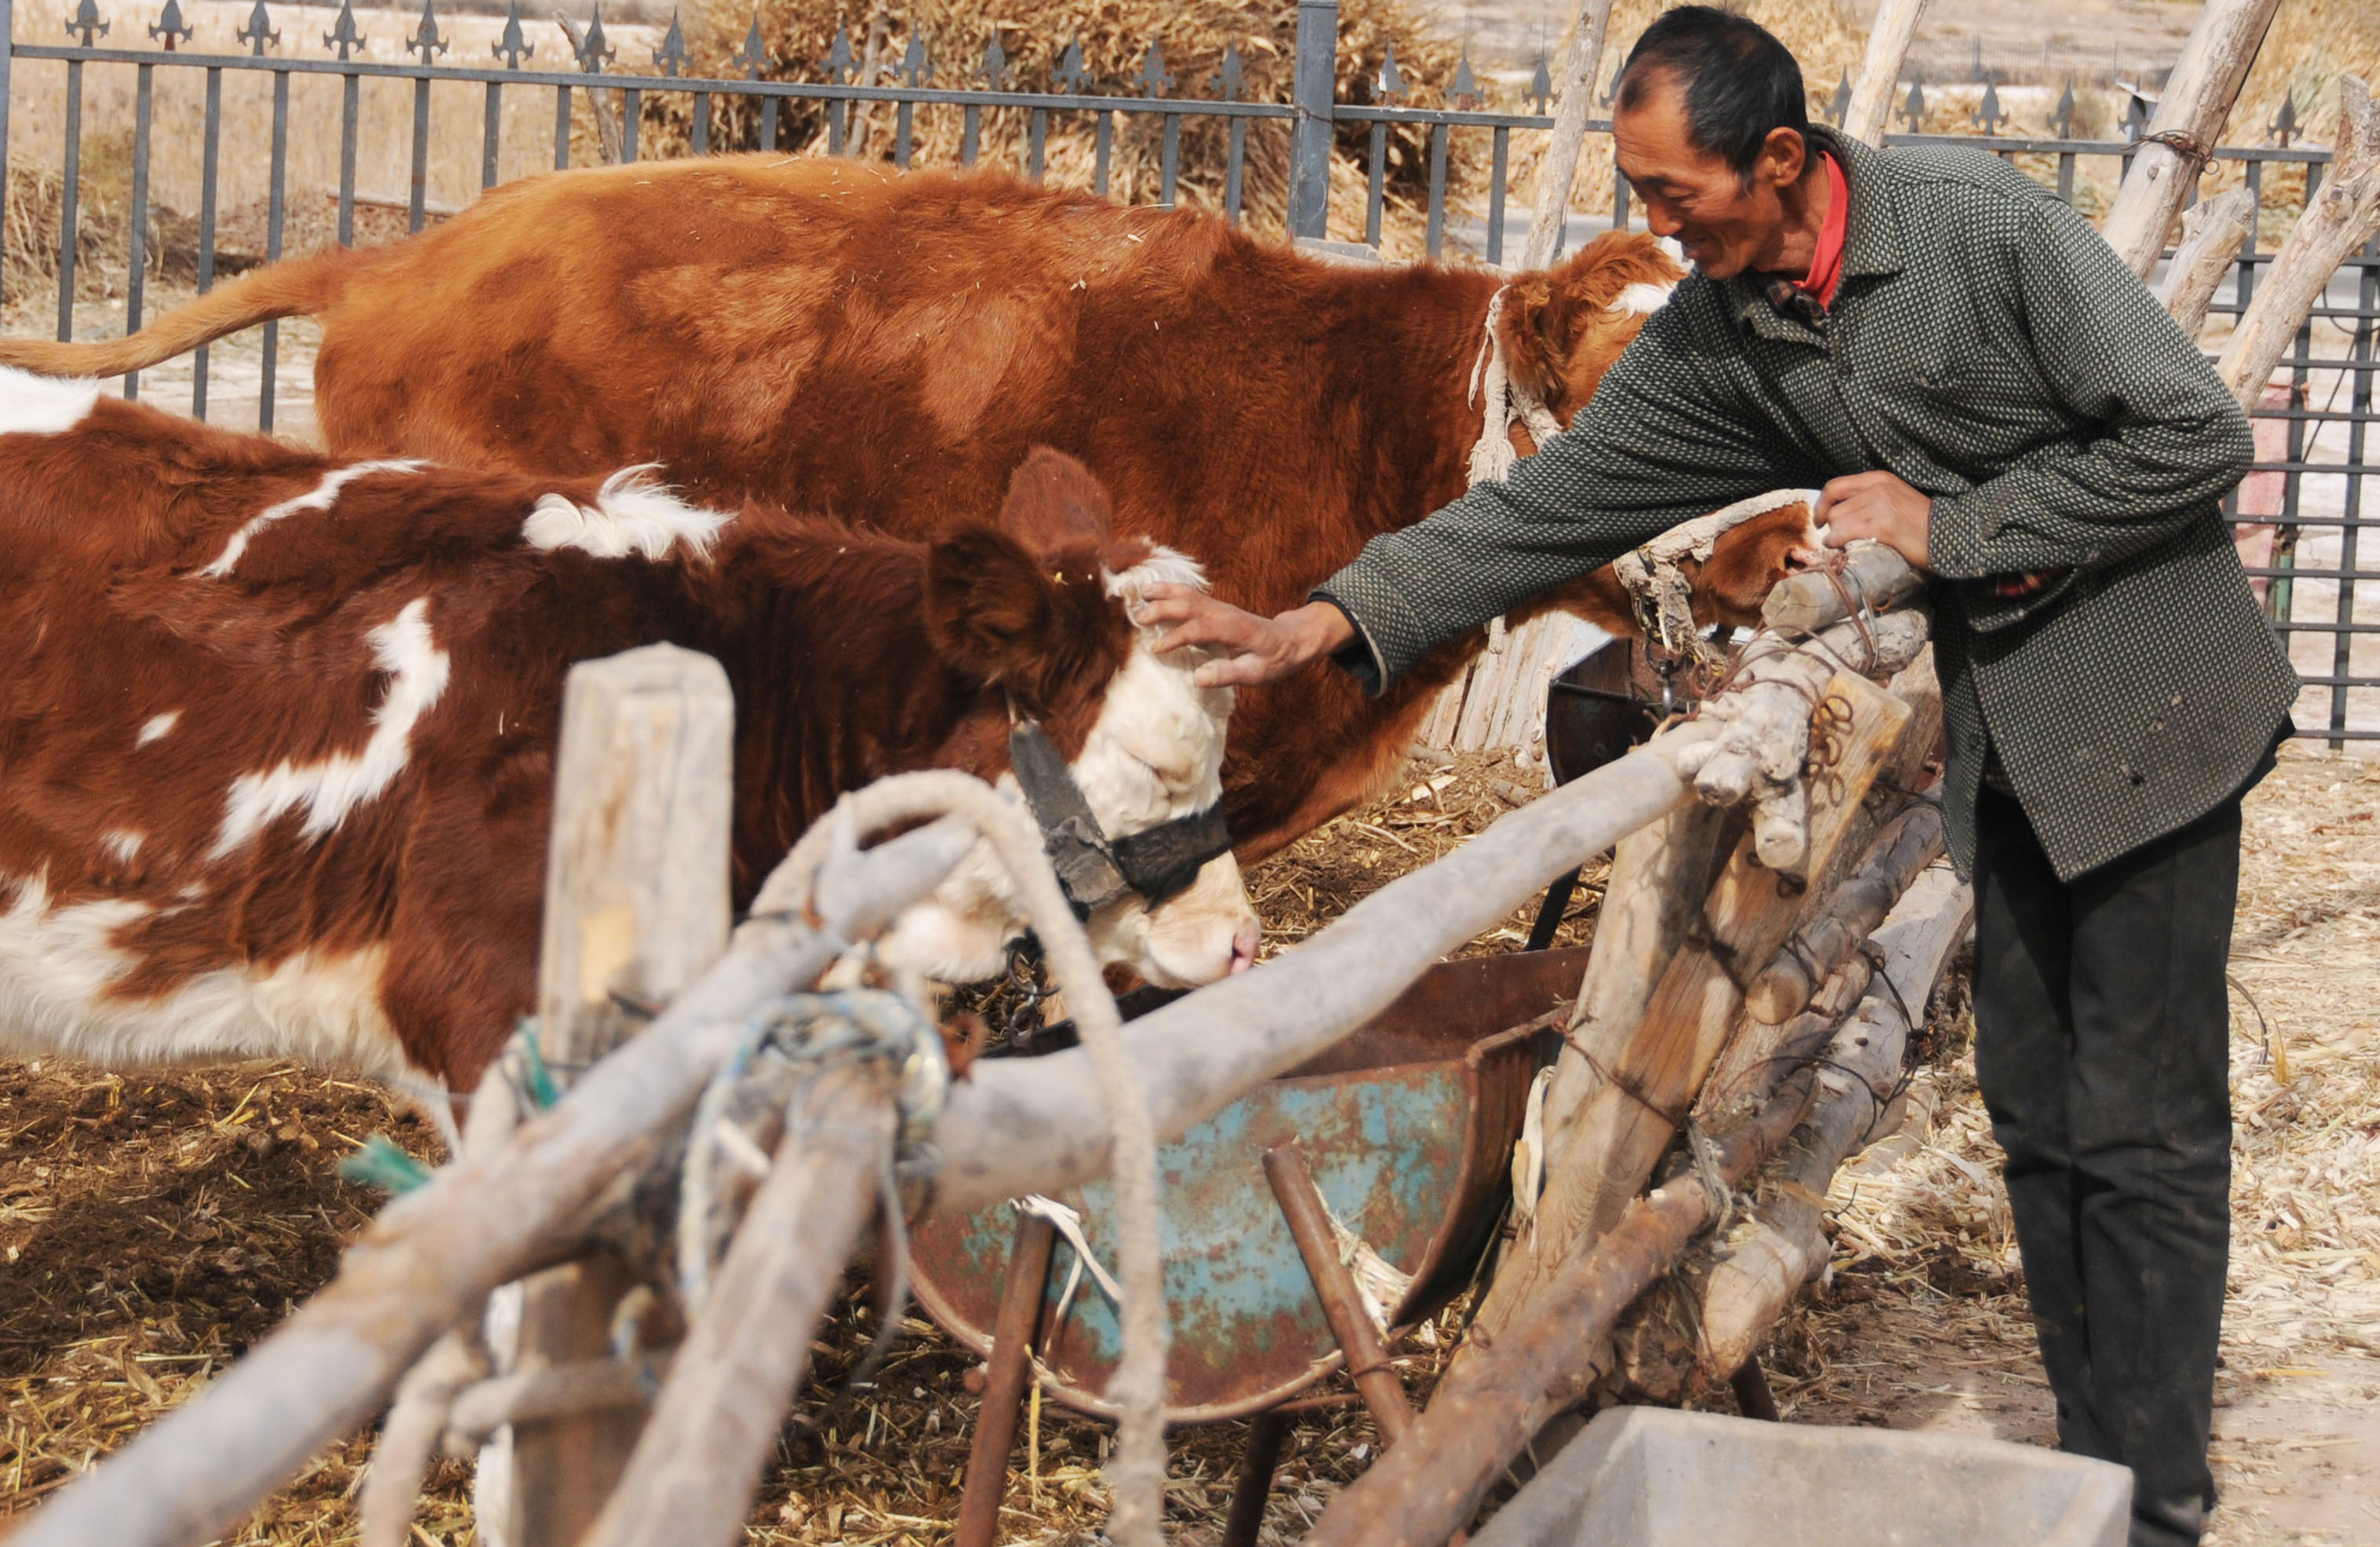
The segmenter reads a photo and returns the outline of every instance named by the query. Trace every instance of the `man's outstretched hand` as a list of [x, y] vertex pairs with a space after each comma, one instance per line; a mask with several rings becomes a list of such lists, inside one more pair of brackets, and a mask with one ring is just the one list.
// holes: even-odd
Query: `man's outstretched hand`
[[1873, 539], [1899, 552], [1916, 570], [1929, 570], [1931, 499], [1889, 471], [1874, 470], [1832, 479], [1823, 486], [1814, 520], [1825, 530], [1825, 542], [1838, 548], [1858, 539]]
[[1346, 646], [1354, 637], [1352, 626], [1337, 607], [1326, 603], [1310, 603], [1271, 618], [1244, 611], [1198, 590], [1175, 584], [1148, 587], [1134, 620], [1145, 626], [1167, 626], [1153, 648], [1160, 654], [1197, 645], [1223, 652], [1221, 658], [1200, 664], [1194, 676], [1199, 687], [1253, 686], [1275, 681]]

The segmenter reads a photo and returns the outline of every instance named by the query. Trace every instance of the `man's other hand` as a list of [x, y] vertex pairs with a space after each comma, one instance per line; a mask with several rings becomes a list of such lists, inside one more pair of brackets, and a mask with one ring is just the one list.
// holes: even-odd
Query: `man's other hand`
[[1916, 570], [1928, 570], [1931, 499], [1889, 471], [1875, 470], [1832, 479], [1823, 487], [1814, 520], [1825, 530], [1825, 542], [1839, 548], [1859, 539], [1873, 539], [1899, 552]]
[[1341, 610], [1326, 603], [1314, 603], [1271, 618], [1249, 613], [1190, 587], [1160, 584], [1149, 587], [1134, 620], [1140, 625], [1167, 627], [1153, 647], [1160, 655], [1187, 647], [1206, 647], [1223, 652], [1221, 658], [1201, 664], [1194, 676], [1199, 687], [1252, 686], [1276, 681], [1352, 642], [1354, 631]]

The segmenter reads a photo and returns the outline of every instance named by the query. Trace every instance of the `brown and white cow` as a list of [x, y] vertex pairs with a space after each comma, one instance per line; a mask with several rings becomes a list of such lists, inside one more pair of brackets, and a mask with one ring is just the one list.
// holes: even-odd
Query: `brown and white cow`
[[[1121, 840], [1214, 804], [1231, 700], [1151, 653], [1125, 611], [1137, 587], [1198, 574], [1179, 554], [1110, 535], [1104, 494], [1075, 462], [1043, 450], [1020, 468], [999, 521], [957, 520], [928, 545], [749, 504], [733, 516], [698, 508], [629, 474], [597, 480], [468, 471], [407, 459], [345, 462], [204, 426], [68, 383], [0, 372], [0, 1046], [125, 1063], [273, 1054], [469, 1085], [532, 1003], [561, 689], [571, 664], [662, 640], [717, 657], [736, 693], [733, 881], [738, 905], [838, 793], [897, 771], [941, 765], [1007, 779], [1012, 707], [1042, 722], [1106, 834]], [[1254, 956], [1257, 921], [1228, 852], [1154, 912], [1125, 898], [1090, 920], [1103, 956], [1173, 987], [1212, 980]], [[1020, 924], [1002, 876], [982, 847], [897, 927], [886, 954], [946, 981], [991, 975]]]
[[[78, 346], [0, 339], [0, 361], [103, 376], [147, 365], [259, 320], [310, 312], [322, 321], [316, 408], [332, 448], [348, 456], [427, 456], [468, 465], [586, 474], [650, 460], [699, 499], [801, 501], [872, 528], [922, 538], [953, 511], [989, 506], [1026, 447], [1047, 443], [1080, 457], [1113, 495], [1124, 529], [1203, 556], [1218, 595], [1261, 612], [1291, 607], [1376, 534], [1411, 523], [1461, 493], [1484, 412], [1471, 388], [1499, 276], [1481, 268], [1343, 266], [1257, 240], [1210, 213], [1128, 208], [991, 173], [911, 172], [835, 159], [742, 156], [625, 165], [532, 177], [492, 191], [452, 221], [394, 246], [290, 261], [244, 275], [125, 340]], [[1243, 859], [1259, 858], [1364, 798], [1394, 772], [1430, 700], [1481, 647], [1478, 634], [1440, 650], [1378, 701], [1333, 671], [1244, 693], [1226, 764], [1227, 811]], [[1648, 238], [1601, 237], [1558, 268], [1512, 280], [1498, 328], [1512, 376], [1566, 422], [1682, 272]], [[1797, 506], [1732, 533], [1700, 579], [1706, 621], [1748, 622], [1807, 529]], [[1634, 626], [1608, 571], [1540, 603], [1572, 606], [1619, 632]]]

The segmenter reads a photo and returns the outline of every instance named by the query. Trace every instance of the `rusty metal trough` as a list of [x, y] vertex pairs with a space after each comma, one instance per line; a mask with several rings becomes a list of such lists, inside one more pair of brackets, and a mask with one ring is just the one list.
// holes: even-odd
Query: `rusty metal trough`
[[[1587, 954], [1582, 949], [1465, 959], [1432, 968], [1386, 1011], [1324, 1055], [1253, 1091], [1160, 1151], [1169, 1309], [1173, 1330], [1168, 1389], [1169, 1421], [1199, 1422], [1247, 1416], [1293, 1397], [1342, 1365], [1342, 1353], [1262, 1163], [1268, 1151], [1295, 1141], [1331, 1213], [1413, 1281], [1390, 1315], [1392, 1327], [1415, 1325], [1469, 1285], [1510, 1193], [1509, 1159], [1541, 1054], [1527, 1026], [1574, 997]], [[932, 1319], [970, 1349], [990, 1356], [1019, 1213], [1005, 1202], [962, 1216], [930, 1215], [917, 1224], [913, 1243], [917, 1297]], [[1046, 1394], [1086, 1413], [1112, 1416], [1101, 1397], [1121, 1346], [1114, 1308], [1087, 1273], [1054, 1323], [1076, 1256], [1062, 1237], [1055, 1243], [1035, 1340]], [[1113, 1261], [1112, 1197], [1104, 1179], [1057, 1199], [1078, 1212], [1094, 1258]]]

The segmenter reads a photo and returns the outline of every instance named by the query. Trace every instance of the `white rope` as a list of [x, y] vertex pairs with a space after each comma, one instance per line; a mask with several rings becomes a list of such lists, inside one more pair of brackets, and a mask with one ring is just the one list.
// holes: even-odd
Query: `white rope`
[[1533, 1246], [1537, 1207], [1545, 1184], [1545, 1149], [1544, 1111], [1555, 1070], [1548, 1067], [1539, 1070], [1532, 1083], [1525, 1104], [1523, 1132], [1512, 1154], [1513, 1216], [1516, 1237]]
[[[1465, 402], [1475, 406], [1485, 399], [1482, 431], [1468, 457], [1466, 487], [1504, 481], [1519, 458], [1509, 435], [1512, 424], [1524, 426], [1538, 449], [1563, 429], [1559, 420], [1529, 387], [1511, 376], [1499, 326], [1510, 286], [1499, 287], [1490, 300]], [[1500, 615], [1488, 623], [1488, 652], [1500, 652], [1506, 646], [1509, 626]]]
[[1021, 1213], [1047, 1219], [1071, 1247], [1075, 1260], [1050, 1321], [1053, 1326], [1062, 1325], [1071, 1309], [1073, 1299], [1087, 1271], [1122, 1316], [1123, 1289], [1090, 1249], [1080, 1213], [1066, 1204], [1039, 1194], [1011, 1200], [1012, 1207]]

